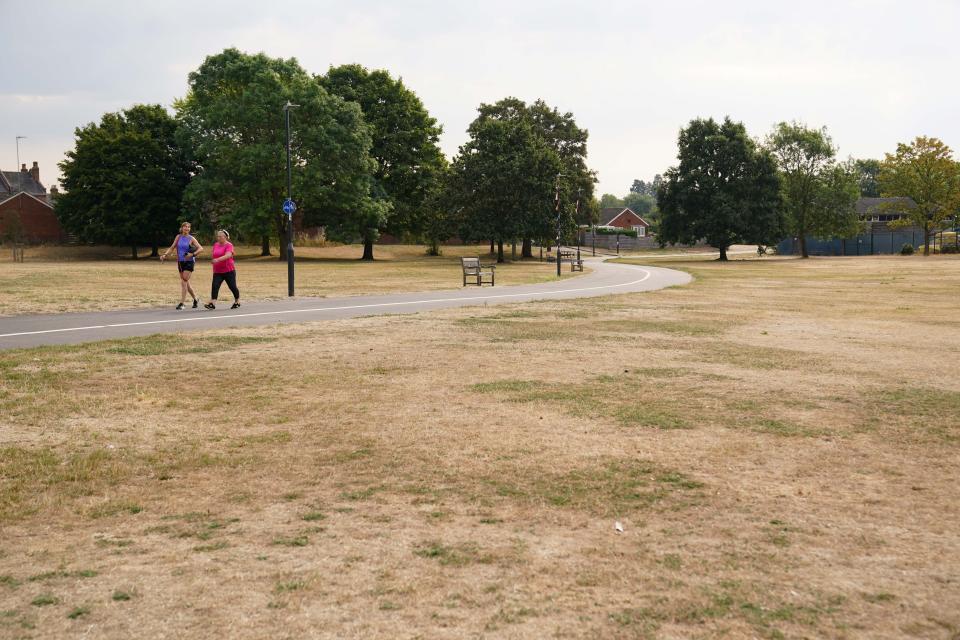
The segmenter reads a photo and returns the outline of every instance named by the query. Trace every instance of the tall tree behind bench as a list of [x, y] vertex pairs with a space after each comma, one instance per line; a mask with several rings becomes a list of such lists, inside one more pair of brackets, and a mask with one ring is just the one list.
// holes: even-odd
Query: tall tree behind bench
[[183, 194], [195, 167], [186, 157], [176, 140], [177, 123], [161, 105], [136, 105], [121, 112], [104, 114], [98, 124], [92, 123], [75, 130], [76, 141], [74, 149], [66, 153], [66, 159], [59, 164], [64, 191], [56, 201], [55, 210], [63, 228], [85, 242], [131, 246], [133, 259], [138, 257], [137, 244], [150, 244], [157, 255], [158, 242], [170, 240], [176, 232]]

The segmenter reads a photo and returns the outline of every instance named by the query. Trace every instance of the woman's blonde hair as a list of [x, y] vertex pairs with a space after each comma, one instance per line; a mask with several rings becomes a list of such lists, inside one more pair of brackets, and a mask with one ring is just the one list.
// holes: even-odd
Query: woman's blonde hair
[[178, 228], [182, 229], [184, 225], [185, 226], [191, 226], [192, 229], [192, 224], [188, 221], [182, 221], [180, 227]]
[[230, 236], [229, 232], [225, 229], [218, 229], [215, 235], [219, 235], [220, 233], [224, 234], [227, 240], [229, 240]]

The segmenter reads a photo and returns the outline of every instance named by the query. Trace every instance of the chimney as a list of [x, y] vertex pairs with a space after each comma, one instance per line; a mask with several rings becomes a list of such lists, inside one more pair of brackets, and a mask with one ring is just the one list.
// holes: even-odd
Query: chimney
[[38, 162], [34, 160], [32, 168], [29, 171], [29, 172], [33, 180], [39, 185], [40, 182], [39, 177], [39, 169]]

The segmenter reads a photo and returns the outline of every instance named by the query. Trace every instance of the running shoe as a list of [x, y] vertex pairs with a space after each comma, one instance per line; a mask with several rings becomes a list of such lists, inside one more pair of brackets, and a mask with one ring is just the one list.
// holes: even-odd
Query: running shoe
[[236, 309], [240, 307], [240, 303], [239, 302], [235, 302], [231, 307], [231, 309]]
[[207, 303], [203, 306], [207, 309], [211, 310], [215, 310], [216, 306], [212, 303]]
[[193, 301], [192, 308], [197, 310], [199, 303], [198, 299], [194, 299]]
[[180, 310], [184, 309], [185, 306], [184, 303], [180, 303], [176, 306], [176, 310]]

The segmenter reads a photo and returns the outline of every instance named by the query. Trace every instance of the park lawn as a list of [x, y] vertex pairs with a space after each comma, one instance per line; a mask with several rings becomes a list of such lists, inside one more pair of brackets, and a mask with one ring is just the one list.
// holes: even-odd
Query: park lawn
[[[179, 301], [180, 292], [176, 262], [144, 258], [133, 262], [122, 250], [97, 247], [28, 248], [25, 263], [13, 263], [4, 251], [0, 265], [0, 315], [108, 310], [173, 306]], [[480, 256], [484, 263], [496, 261], [488, 254], [489, 246], [451, 246], [443, 248], [443, 257], [428, 257], [424, 247], [412, 245], [385, 245], [375, 247], [375, 262], [361, 262], [362, 247], [355, 244], [322, 248], [306, 247], [296, 250], [296, 293], [300, 296], [340, 296], [459, 288], [462, 284], [460, 256]], [[243, 301], [279, 299], [287, 295], [287, 265], [276, 258], [258, 257], [259, 248], [243, 247], [238, 249], [238, 281]], [[554, 266], [544, 262], [526, 260], [497, 265], [497, 285], [528, 284], [555, 279]], [[192, 280], [194, 290], [204, 302], [210, 297], [211, 265], [201, 257]], [[230, 293], [225, 287], [221, 289], [221, 299], [230, 300]]]
[[677, 263], [697, 277], [691, 285], [647, 293], [192, 334], [189, 342], [165, 335], [73, 346], [0, 352], [0, 636], [254, 638], [346, 637], [765, 638], [956, 638], [960, 630], [960, 491], [959, 258], [892, 257]]

